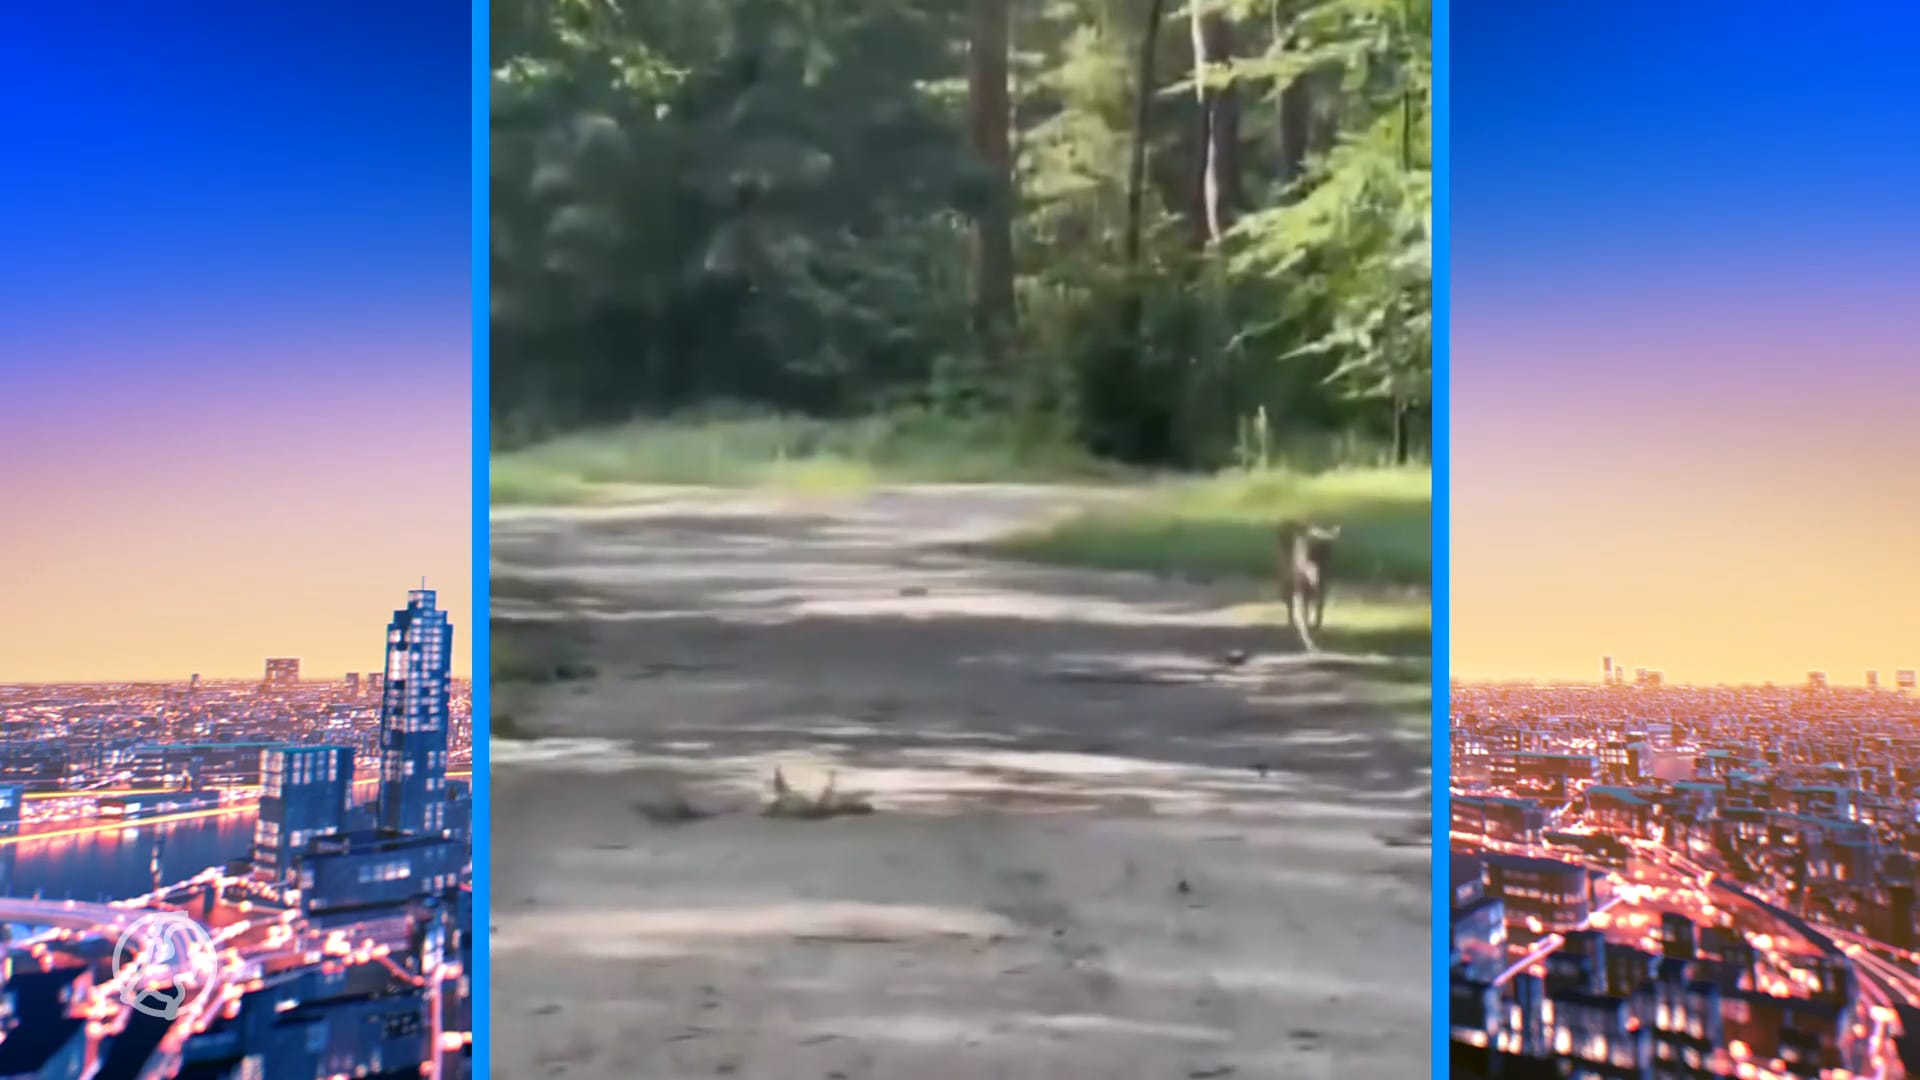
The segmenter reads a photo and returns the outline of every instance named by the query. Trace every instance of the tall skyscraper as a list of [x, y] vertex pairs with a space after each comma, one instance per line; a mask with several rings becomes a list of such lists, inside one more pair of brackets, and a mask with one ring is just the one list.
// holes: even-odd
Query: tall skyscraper
[[262, 791], [256, 825], [253, 860], [256, 877], [270, 881], [283, 881], [292, 869], [293, 859], [315, 836], [331, 835], [343, 830], [354, 775], [353, 750], [339, 746], [272, 747], [261, 751]]
[[407, 608], [397, 611], [388, 627], [381, 716], [380, 826], [387, 830], [420, 834], [438, 834], [447, 828], [446, 779], [449, 733], [449, 677], [452, 629], [445, 613], [436, 608], [436, 592], [423, 588], [409, 592]]
[[345, 688], [347, 695], [356, 697], [359, 695], [361, 687], [361, 677], [359, 672], [348, 672], [345, 677]]
[[290, 684], [298, 682], [300, 677], [300, 662], [298, 658], [268, 658], [265, 663], [265, 674], [264, 681], [269, 685]]
[[1879, 672], [1876, 670], [1868, 670], [1866, 673], [1866, 685], [1869, 690], [1876, 690], [1879, 688]]
[[1603, 674], [1602, 685], [1608, 685], [1613, 682], [1614, 666], [1613, 659], [1610, 655], [1603, 658]]

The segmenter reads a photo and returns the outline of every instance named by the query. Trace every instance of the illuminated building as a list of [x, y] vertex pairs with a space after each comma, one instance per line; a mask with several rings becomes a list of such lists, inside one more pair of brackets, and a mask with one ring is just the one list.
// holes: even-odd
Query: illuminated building
[[388, 627], [381, 717], [379, 823], [382, 828], [403, 833], [440, 834], [446, 830], [446, 777], [449, 736], [449, 677], [452, 629], [445, 613], [437, 609], [434, 590], [410, 590], [407, 608], [397, 611]]
[[1484, 858], [1486, 894], [1505, 901], [1509, 924], [1525, 924], [1528, 919], [1534, 919], [1544, 929], [1534, 933], [1571, 931], [1587, 918], [1591, 906], [1588, 871], [1581, 866], [1556, 860], [1490, 852]]
[[253, 857], [256, 878], [272, 882], [283, 882], [292, 875], [294, 859], [313, 838], [343, 831], [354, 774], [354, 751], [344, 746], [272, 748], [261, 752], [262, 793], [256, 824]]
[[20, 823], [23, 791], [18, 785], [0, 785], [0, 836], [17, 831]]
[[1652, 774], [1653, 750], [1647, 742], [1638, 740], [1610, 739], [1597, 749], [1602, 770], [1610, 777], [1633, 782]]
[[1554, 1057], [1573, 1062], [1575, 1069], [1596, 1076], [1644, 1076], [1650, 1056], [1650, 1034], [1638, 1026], [1626, 999], [1606, 995], [1567, 990], [1550, 995], [1548, 1001], [1553, 1019], [1549, 1032]]
[[1654, 822], [1654, 804], [1631, 789], [1611, 786], [1594, 786], [1586, 792], [1586, 807], [1589, 820], [1596, 826], [1609, 832], [1633, 835], [1646, 835]]
[[1597, 778], [1599, 771], [1597, 759], [1591, 754], [1526, 751], [1493, 755], [1491, 775], [1495, 783], [1504, 786], [1556, 793], [1565, 793], [1569, 785], [1590, 783]]
[[315, 838], [297, 860], [302, 912], [321, 922], [364, 918], [383, 909], [404, 909], [411, 901], [457, 889], [468, 854], [458, 842], [437, 837], [383, 833], [352, 833]]
[[1491, 796], [1478, 797], [1456, 796], [1449, 801], [1453, 831], [1482, 835], [1509, 842], [1524, 843], [1536, 842], [1546, 824], [1545, 811], [1537, 804], [1520, 799]]
[[1600, 994], [1606, 991], [1607, 962], [1604, 936], [1594, 931], [1578, 931], [1566, 934], [1563, 946], [1547, 957], [1547, 989], [1554, 994], [1570, 991], [1589, 994]]
[[139, 744], [122, 747], [108, 756], [109, 764], [129, 772], [129, 782], [136, 787], [185, 786], [194, 787], [258, 783], [263, 752], [284, 744], [259, 740], [238, 740], [225, 743], [186, 742]]
[[1499, 898], [1481, 897], [1452, 910], [1450, 955], [1456, 969], [1476, 980], [1491, 980], [1505, 967], [1508, 937], [1505, 905]]
[[265, 663], [265, 671], [264, 682], [271, 687], [298, 683], [300, 679], [300, 662], [298, 658], [268, 658]]
[[1457, 969], [1451, 974], [1449, 1011], [1454, 1075], [1488, 1075], [1487, 1065], [1494, 1057], [1494, 1045], [1506, 1036], [1501, 988], [1489, 981], [1475, 978]]

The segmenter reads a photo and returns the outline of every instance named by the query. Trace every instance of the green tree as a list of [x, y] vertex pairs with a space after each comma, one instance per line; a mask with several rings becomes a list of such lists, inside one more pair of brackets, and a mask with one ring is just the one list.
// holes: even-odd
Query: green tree
[[653, 0], [501, 0], [493, 6], [492, 306], [496, 432], [512, 440], [582, 424], [733, 402], [833, 416], [893, 408], [1014, 411], [1076, 435], [1102, 454], [1161, 464], [1214, 467], [1233, 458], [1236, 433], [1258, 415], [1266, 440], [1383, 439], [1411, 457], [1431, 401], [1430, 0], [1189, 0]]

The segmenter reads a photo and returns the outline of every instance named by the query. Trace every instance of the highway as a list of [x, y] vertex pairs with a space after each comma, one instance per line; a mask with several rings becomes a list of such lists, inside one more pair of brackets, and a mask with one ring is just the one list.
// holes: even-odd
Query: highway
[[[1623, 838], [1635, 854], [1666, 870], [1698, 896], [1681, 902], [1683, 912], [1694, 916], [1711, 908], [1711, 895], [1717, 891], [1735, 903], [1749, 905], [1807, 940], [1808, 944], [1830, 955], [1845, 955], [1855, 963], [1867, 1026], [1855, 1032], [1868, 1080], [1883, 1080], [1898, 1075], [1895, 1041], [1902, 1033], [1894, 1006], [1897, 1001], [1920, 1009], [1920, 976], [1878, 955], [1880, 951], [1904, 953], [1882, 942], [1807, 919], [1669, 847], [1649, 841]], [[1574, 852], [1538, 845], [1511, 844], [1470, 834], [1452, 833], [1450, 838], [1483, 849], [1552, 857], [1602, 870]], [[1498, 976], [1495, 983], [1503, 985], [1562, 946], [1566, 938], [1560, 933], [1548, 936]], [[1621, 893], [1586, 918], [1578, 929], [1589, 928], [1595, 919], [1634, 894]], [[1775, 949], [1766, 949], [1771, 963], [1782, 970], [1793, 965]]]

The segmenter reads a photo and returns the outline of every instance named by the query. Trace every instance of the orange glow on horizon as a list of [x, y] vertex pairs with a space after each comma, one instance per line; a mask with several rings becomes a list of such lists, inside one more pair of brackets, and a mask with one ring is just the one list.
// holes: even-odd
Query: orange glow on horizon
[[1517, 388], [1465, 373], [1480, 361], [1470, 352], [1455, 361], [1465, 383], [1456, 392], [1451, 477], [1451, 675], [1464, 680], [1599, 681], [1604, 655], [1628, 667], [1662, 671], [1666, 684], [1804, 684], [1809, 671], [1826, 671], [1832, 686], [1862, 685], [1869, 669], [1890, 689], [1895, 669], [1920, 667], [1920, 566], [1910, 538], [1920, 529], [1920, 505], [1901, 493], [1911, 487], [1910, 398], [1867, 382], [1830, 380], [1819, 362], [1776, 372], [1764, 398], [1722, 384], [1611, 388], [1604, 381], [1548, 386], [1548, 371], [1534, 372]]
[[11, 568], [0, 627], [0, 682], [183, 682], [196, 671], [208, 679], [259, 679], [269, 656], [300, 657], [305, 678], [330, 680], [382, 668], [385, 624], [424, 577], [454, 625], [453, 675], [471, 674], [473, 517], [468, 385], [461, 379], [393, 401], [379, 382], [342, 379], [318, 388], [275, 375], [275, 360], [260, 357], [255, 380], [240, 386], [222, 374], [161, 366], [142, 378], [121, 379], [109, 401], [83, 378], [65, 379], [43, 408], [65, 427], [0, 432], [0, 505], [7, 506], [7, 528], [0, 531], [0, 564]]

